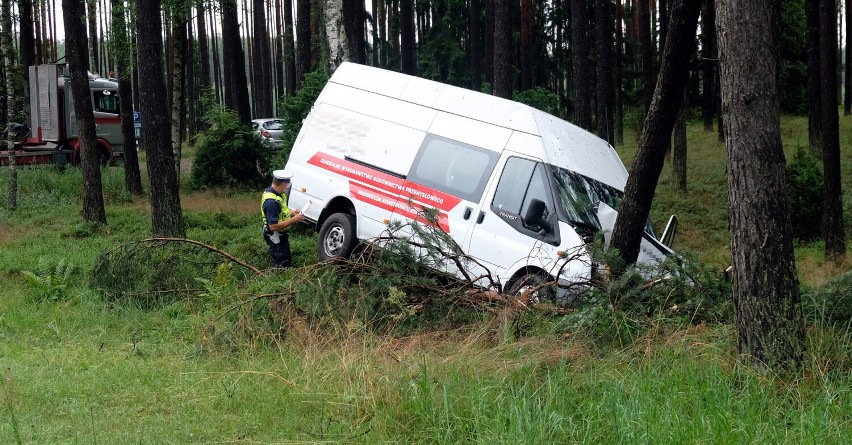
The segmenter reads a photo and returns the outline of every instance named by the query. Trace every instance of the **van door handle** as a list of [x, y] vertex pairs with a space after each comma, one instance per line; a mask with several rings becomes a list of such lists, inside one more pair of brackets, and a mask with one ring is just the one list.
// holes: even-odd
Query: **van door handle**
[[466, 207], [464, 212], [463, 217], [464, 220], [468, 220], [470, 217], [472, 212], [472, 208], [470, 207]]
[[483, 221], [485, 216], [485, 212], [484, 211], [480, 211], [480, 212], [477, 219], [477, 224], [481, 224]]

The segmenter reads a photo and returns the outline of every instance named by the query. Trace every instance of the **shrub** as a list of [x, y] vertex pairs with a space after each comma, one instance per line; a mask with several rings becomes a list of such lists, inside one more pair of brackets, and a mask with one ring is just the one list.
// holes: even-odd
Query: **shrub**
[[220, 106], [212, 106], [203, 119], [209, 125], [209, 129], [194, 158], [191, 175], [190, 186], [195, 189], [211, 186], [255, 188], [262, 186], [268, 174], [269, 151], [262, 144], [258, 136], [248, 127], [241, 124], [235, 113]]
[[824, 203], [823, 180], [823, 175], [815, 158], [806, 151], [800, 147], [796, 153], [793, 162], [789, 163], [786, 169], [787, 198], [790, 211], [793, 233], [795, 238], [804, 241], [810, 241], [820, 238]]

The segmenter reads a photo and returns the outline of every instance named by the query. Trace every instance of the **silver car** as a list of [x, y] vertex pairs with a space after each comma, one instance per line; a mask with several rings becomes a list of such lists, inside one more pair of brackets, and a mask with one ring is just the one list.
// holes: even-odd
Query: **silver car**
[[281, 148], [283, 144], [284, 120], [277, 118], [252, 119], [251, 125], [252, 129], [260, 136], [263, 144], [268, 147], [273, 148]]

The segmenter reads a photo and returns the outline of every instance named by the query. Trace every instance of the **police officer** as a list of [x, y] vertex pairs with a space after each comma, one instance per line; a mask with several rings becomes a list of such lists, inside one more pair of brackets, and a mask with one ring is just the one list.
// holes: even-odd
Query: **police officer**
[[285, 230], [290, 226], [303, 220], [304, 216], [297, 210], [290, 210], [287, 205], [287, 192], [292, 174], [286, 170], [274, 170], [272, 184], [264, 192], [261, 199], [261, 206], [263, 226], [263, 237], [269, 247], [269, 251], [274, 267], [290, 267], [292, 263], [288, 235]]

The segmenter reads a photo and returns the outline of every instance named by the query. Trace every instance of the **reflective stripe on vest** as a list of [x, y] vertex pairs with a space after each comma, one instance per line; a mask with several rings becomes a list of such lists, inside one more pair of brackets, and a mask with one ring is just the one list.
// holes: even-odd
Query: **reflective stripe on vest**
[[261, 201], [261, 209], [262, 221], [264, 226], [268, 226], [266, 215], [263, 209], [264, 204], [267, 200], [272, 199], [278, 201], [281, 207], [281, 211], [279, 215], [279, 222], [283, 219], [289, 218], [290, 214], [290, 211], [286, 203], [286, 197], [285, 193], [280, 196], [276, 194], [271, 192], [265, 191], [262, 196]]

